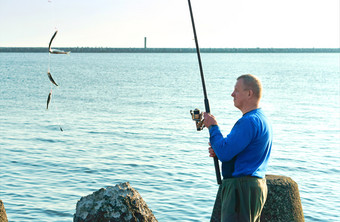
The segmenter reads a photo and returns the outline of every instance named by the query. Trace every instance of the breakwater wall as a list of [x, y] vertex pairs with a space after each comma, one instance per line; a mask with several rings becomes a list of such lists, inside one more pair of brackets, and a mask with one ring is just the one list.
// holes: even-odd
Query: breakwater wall
[[[59, 49], [65, 51], [70, 51], [73, 53], [196, 53], [196, 48], [116, 48], [94, 47], [56, 47]], [[340, 48], [201, 48], [200, 51], [202, 53], [340, 53]], [[7, 53], [11, 52], [18, 53], [48, 53], [48, 47], [0, 47], [0, 52]]]

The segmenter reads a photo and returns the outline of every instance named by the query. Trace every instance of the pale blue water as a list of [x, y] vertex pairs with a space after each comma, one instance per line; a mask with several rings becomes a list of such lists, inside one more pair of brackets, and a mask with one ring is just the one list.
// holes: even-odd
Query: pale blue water
[[[77, 200], [103, 187], [127, 181], [138, 190], [159, 221], [209, 221], [217, 189], [212, 159], [208, 157], [208, 131], [197, 132], [188, 111], [197, 107], [204, 110], [203, 97], [196, 54], [91, 54], [51, 55], [51, 73], [59, 87], [52, 86], [46, 74], [49, 56], [41, 53], [32, 54], [0, 53], [0, 170], [0, 198], [4, 201], [9, 221], [72, 221]], [[240, 74], [252, 73], [261, 77], [264, 87], [263, 108], [273, 123], [275, 138], [268, 174], [289, 176], [298, 183], [306, 221], [339, 221], [340, 198], [340, 137], [339, 54], [201, 54], [211, 109], [226, 136], [241, 114], [233, 105], [231, 94], [236, 79]], [[50, 109], [46, 111], [46, 98], [52, 87], [53, 91]], [[59, 125], [64, 129], [63, 133], [59, 129]]]

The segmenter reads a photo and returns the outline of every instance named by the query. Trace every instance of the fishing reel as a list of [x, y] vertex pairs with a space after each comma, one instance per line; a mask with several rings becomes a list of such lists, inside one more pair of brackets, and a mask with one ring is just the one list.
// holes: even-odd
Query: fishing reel
[[196, 122], [196, 125], [197, 131], [201, 131], [205, 127], [203, 123], [203, 114], [200, 110], [196, 108], [195, 110], [190, 110], [190, 113], [192, 117], [192, 120]]

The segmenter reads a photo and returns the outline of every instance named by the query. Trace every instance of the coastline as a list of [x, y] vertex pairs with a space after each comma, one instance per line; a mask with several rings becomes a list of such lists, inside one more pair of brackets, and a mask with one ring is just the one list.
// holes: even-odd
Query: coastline
[[[73, 53], [196, 53], [196, 48], [119, 48], [97, 47], [61, 47], [57, 49], [65, 51], [70, 51]], [[340, 53], [340, 48], [200, 48], [200, 53]], [[0, 47], [0, 53], [44, 53], [48, 52], [48, 47]]]

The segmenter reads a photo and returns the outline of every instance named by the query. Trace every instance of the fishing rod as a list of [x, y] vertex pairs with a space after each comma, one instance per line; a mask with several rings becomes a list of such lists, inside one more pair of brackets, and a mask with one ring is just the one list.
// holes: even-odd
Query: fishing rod
[[[210, 113], [210, 108], [206, 90], [204, 77], [203, 72], [202, 64], [201, 60], [199, 47], [196, 32], [193, 15], [191, 4], [190, 0], [188, 0], [188, 2], [191, 18], [193, 30], [195, 41], [197, 54], [200, 72], [203, 90], [204, 95], [204, 99], [205, 109], [207, 113]], [[192, 116], [192, 119], [196, 121], [197, 131], [202, 130], [204, 126], [203, 127], [202, 113], [197, 109], [193, 110], [195, 111], [190, 111]], [[219, 164], [217, 156], [215, 156], [214, 159], [215, 172], [216, 174], [217, 183], [220, 184], [222, 183], [221, 179], [220, 170]]]

